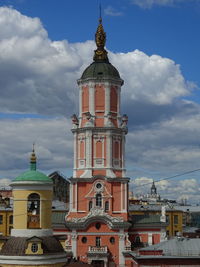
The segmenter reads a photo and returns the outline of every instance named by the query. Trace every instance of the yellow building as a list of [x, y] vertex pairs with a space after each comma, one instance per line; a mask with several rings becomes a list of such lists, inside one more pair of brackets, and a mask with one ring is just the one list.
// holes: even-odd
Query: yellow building
[[0, 207], [0, 233], [4, 236], [9, 236], [11, 232], [11, 230], [13, 227], [13, 212], [12, 208], [8, 208]]
[[[166, 233], [168, 237], [176, 236], [178, 232], [182, 233], [183, 229], [183, 211], [167, 207], [165, 213], [166, 218], [165, 219], [168, 224], [168, 225], [166, 228]], [[129, 214], [130, 216], [137, 215], [162, 215], [162, 206], [160, 205], [135, 205], [133, 204], [129, 206]]]
[[51, 179], [44, 174], [36, 170], [36, 158], [33, 148], [30, 164], [30, 170], [17, 177], [11, 184], [13, 191], [13, 229], [9, 228], [10, 224], [9, 219], [11, 220], [11, 213], [2, 211], [2, 217], [0, 216], [5, 223], [2, 223], [2, 232], [9, 233], [9, 229], [11, 229], [11, 236], [7, 238], [3, 236], [0, 237], [0, 266], [4, 267], [17, 266], [40, 266], [44, 267], [48, 266], [61, 267], [67, 262], [67, 255], [64, 251], [62, 246], [58, 239], [53, 236], [53, 232], [51, 228], [52, 204], [52, 192], [53, 184]]

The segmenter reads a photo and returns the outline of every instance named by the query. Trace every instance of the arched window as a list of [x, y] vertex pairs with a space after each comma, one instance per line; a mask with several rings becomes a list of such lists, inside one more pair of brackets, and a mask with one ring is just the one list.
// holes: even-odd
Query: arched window
[[31, 212], [33, 214], [39, 214], [40, 208], [40, 196], [38, 194], [34, 193], [33, 193], [29, 195], [28, 200], [28, 212]]
[[105, 204], [105, 212], [109, 211], [109, 201], [106, 201]]
[[89, 212], [91, 210], [93, 205], [92, 201], [89, 201]]
[[28, 216], [27, 221], [27, 227], [30, 229], [39, 228], [40, 226], [40, 198], [39, 194], [33, 193], [28, 196], [27, 207]]
[[102, 195], [101, 194], [97, 194], [96, 197], [96, 207], [102, 207]]

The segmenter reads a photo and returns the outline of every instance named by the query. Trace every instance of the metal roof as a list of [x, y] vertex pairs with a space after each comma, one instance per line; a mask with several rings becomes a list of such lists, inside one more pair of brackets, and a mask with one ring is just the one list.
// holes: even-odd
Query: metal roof
[[162, 250], [163, 252], [162, 256], [166, 256], [187, 257], [191, 256], [193, 257], [200, 256], [200, 239], [196, 238], [191, 239], [182, 237], [176, 237], [176, 238], [162, 242], [158, 244], [154, 245], [144, 248], [140, 249], [140, 251], [151, 251]]

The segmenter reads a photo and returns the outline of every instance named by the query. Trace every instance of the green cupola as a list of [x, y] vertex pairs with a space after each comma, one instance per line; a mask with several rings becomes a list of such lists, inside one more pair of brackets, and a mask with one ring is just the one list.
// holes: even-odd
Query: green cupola
[[41, 172], [37, 171], [37, 159], [35, 153], [34, 145], [33, 144], [33, 148], [30, 159], [30, 170], [27, 171], [23, 173], [14, 179], [13, 182], [32, 182], [36, 182], [43, 183], [41, 182], [48, 183], [52, 183], [52, 180], [46, 175]]

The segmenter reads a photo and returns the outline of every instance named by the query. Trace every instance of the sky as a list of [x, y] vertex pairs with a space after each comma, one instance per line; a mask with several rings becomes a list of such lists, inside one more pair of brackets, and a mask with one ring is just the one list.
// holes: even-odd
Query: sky
[[[199, 203], [200, 180], [199, 182], [200, 171], [183, 174], [200, 168], [200, 94], [199, 90], [200, 82], [199, 70], [200, 52], [200, 0], [101, 0], [103, 24], [108, 37], [106, 45], [110, 61], [119, 71], [124, 83], [122, 90], [122, 114], [126, 113], [129, 117], [129, 130], [126, 143], [126, 158], [127, 176], [131, 178], [130, 188], [136, 196], [149, 192], [152, 181], [179, 175], [175, 178], [164, 180], [156, 184], [160, 197], [181, 200], [186, 199], [191, 203]], [[66, 177], [72, 176], [73, 160], [73, 137], [71, 131], [71, 114], [78, 113], [78, 87], [76, 81], [87, 66], [91, 63], [95, 47], [94, 36], [98, 22], [100, 0], [94, 0], [0, 0], [0, 148], [0, 186], [7, 186], [13, 178], [29, 168], [29, 157], [33, 142], [35, 142], [39, 169], [48, 174], [58, 169]]]

